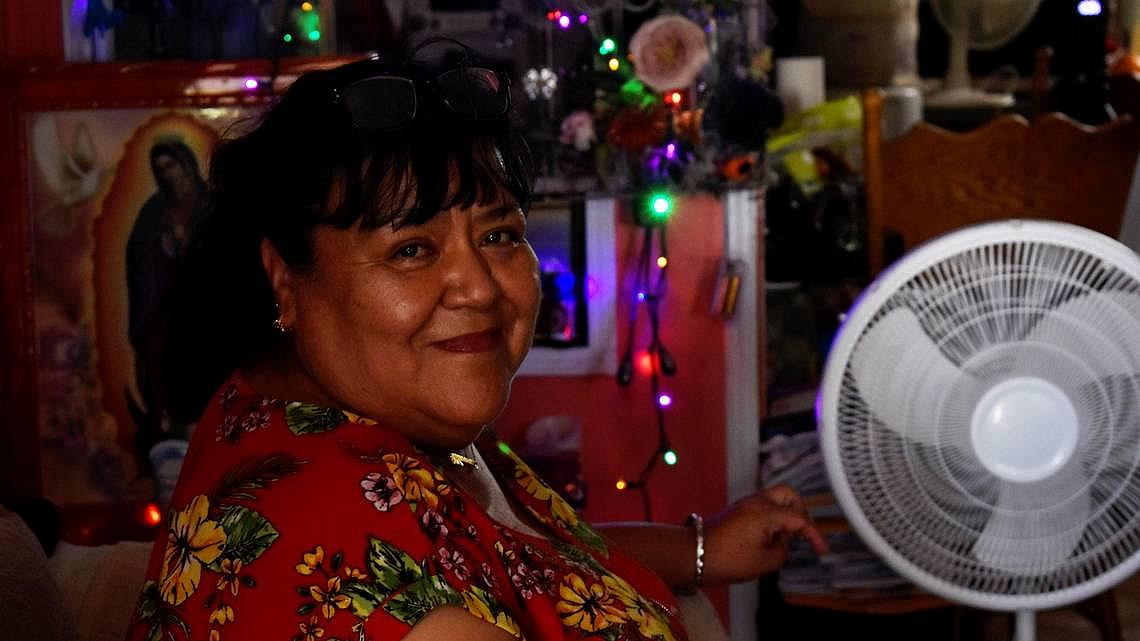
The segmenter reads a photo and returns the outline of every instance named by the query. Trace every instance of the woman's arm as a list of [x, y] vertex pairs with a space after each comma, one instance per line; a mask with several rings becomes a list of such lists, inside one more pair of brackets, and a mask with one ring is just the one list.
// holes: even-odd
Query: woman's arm
[[516, 637], [490, 623], [477, 618], [457, 606], [443, 606], [433, 610], [411, 628], [410, 632], [403, 637], [403, 641], [519, 641]]
[[[795, 536], [805, 537], [819, 555], [827, 551], [825, 540], [808, 515], [800, 496], [788, 486], [776, 486], [740, 500], [716, 515], [706, 519], [704, 527], [705, 547], [703, 583], [707, 585], [734, 583], [753, 579], [779, 569], [786, 558], [788, 542]], [[674, 590], [692, 587], [695, 581], [696, 553], [696, 533], [693, 527], [647, 523], [612, 523], [597, 526], [615, 546], [655, 572]]]
[[596, 529], [603, 534], [613, 547], [632, 557], [654, 572], [673, 590], [681, 590], [692, 586], [695, 578], [696, 544], [694, 527], [645, 522], [615, 522], [596, 525]]

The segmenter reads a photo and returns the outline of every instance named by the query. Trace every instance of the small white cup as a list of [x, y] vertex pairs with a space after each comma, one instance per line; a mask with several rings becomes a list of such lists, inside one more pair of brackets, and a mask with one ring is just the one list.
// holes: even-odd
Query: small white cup
[[187, 449], [188, 443], [181, 439], [166, 439], [155, 444], [149, 451], [149, 457], [156, 481], [157, 501], [164, 508], [169, 505], [174, 489], [177, 483], [182, 465]]

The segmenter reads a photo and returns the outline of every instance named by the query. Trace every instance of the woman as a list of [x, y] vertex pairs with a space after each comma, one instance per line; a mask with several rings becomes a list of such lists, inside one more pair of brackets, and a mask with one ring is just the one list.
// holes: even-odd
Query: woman
[[159, 441], [173, 437], [182, 437], [186, 424], [172, 425], [165, 413], [158, 391], [158, 374], [161, 368], [163, 306], [175, 281], [188, 244], [190, 231], [200, 221], [208, 190], [193, 151], [182, 139], [164, 137], [155, 141], [150, 150], [150, 166], [157, 189], [144, 203], [135, 219], [127, 244], [126, 259], [128, 304], [128, 338], [133, 349], [138, 399], [129, 389], [125, 390], [128, 407], [136, 427], [136, 452], [142, 460], [148, 460], [151, 448]]
[[530, 346], [539, 304], [539, 265], [524, 236], [531, 180], [525, 146], [508, 123], [509, 91], [501, 75], [480, 65], [471, 52], [448, 43], [442, 63], [423, 60], [437, 46], [399, 58], [366, 61], [300, 77], [254, 131], [221, 147], [212, 163], [213, 207], [188, 263], [171, 343], [171, 406], [189, 414], [204, 406], [128, 638], [247, 639], [577, 639], [684, 639], [670, 590], [749, 579], [779, 567], [789, 536], [806, 535], [819, 550], [823, 543], [795, 493], [785, 488], [747, 499], [709, 521], [709, 526], [615, 525], [596, 532], [485, 429], [507, 402], [511, 380]]

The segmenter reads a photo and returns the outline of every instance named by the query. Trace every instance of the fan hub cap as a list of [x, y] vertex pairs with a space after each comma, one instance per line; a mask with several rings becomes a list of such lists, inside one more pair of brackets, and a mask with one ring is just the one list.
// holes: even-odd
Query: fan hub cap
[[971, 421], [971, 443], [976, 455], [985, 468], [998, 477], [1010, 481], [1026, 483], [1038, 481], [1054, 475], [1069, 461], [1076, 448], [1079, 430], [1078, 414], [1068, 396], [1054, 384], [1036, 377], [1017, 377], [1002, 381], [986, 392], [976, 406]]

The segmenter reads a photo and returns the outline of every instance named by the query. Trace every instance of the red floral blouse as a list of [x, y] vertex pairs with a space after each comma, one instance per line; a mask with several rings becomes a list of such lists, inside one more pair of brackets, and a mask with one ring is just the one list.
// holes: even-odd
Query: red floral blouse
[[546, 526], [547, 537], [536, 537], [495, 522], [463, 489], [452, 486], [428, 457], [397, 432], [341, 410], [263, 398], [235, 373], [210, 403], [193, 437], [162, 535], [156, 546], [128, 638], [132, 641], [236, 641], [240, 640], [327, 641], [397, 640], [436, 606], [453, 606], [530, 641], [577, 639], [686, 641], [671, 593], [655, 575], [629, 558], [607, 548], [604, 540], [503, 444], [486, 435], [477, 444], [484, 459], [495, 471], [508, 497]]

